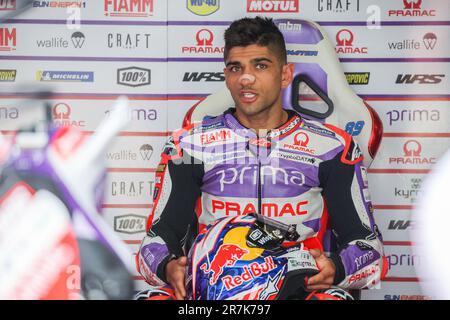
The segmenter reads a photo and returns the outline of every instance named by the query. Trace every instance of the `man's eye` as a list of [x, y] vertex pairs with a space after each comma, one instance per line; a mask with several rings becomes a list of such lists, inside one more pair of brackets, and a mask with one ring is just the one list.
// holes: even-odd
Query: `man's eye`
[[233, 72], [237, 72], [241, 69], [240, 68], [239, 66], [232, 66], [231, 68], [230, 66], [230, 71]]
[[267, 68], [267, 65], [263, 64], [257, 64], [256, 67], [258, 69], [263, 70]]

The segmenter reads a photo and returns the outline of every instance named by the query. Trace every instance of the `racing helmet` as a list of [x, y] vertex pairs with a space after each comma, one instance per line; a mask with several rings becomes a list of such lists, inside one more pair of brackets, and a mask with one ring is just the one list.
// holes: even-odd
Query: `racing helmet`
[[[188, 254], [188, 268], [186, 274], [186, 280], [187, 300], [276, 300], [305, 299], [309, 294], [305, 289], [305, 284], [308, 278], [319, 272], [314, 258], [302, 243], [295, 242], [299, 237], [294, 225], [286, 225], [258, 214], [250, 214], [245, 216], [227, 217], [217, 220], [202, 230], [193, 243]], [[286, 246], [289, 241], [295, 245]]]

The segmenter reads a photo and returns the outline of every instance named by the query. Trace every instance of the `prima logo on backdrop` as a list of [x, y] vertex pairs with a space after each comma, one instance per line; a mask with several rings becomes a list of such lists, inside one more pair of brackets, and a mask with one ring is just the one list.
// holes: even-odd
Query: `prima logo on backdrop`
[[7, 51], [12, 51], [16, 50], [17, 39], [16, 28], [0, 27], [0, 52]]
[[354, 35], [352, 31], [348, 29], [342, 29], [337, 32], [336, 37], [336, 47], [335, 49], [338, 54], [367, 54], [368, 52], [368, 48], [366, 47], [359, 47], [354, 45], [355, 36]]
[[16, 0], [0, 0], [0, 11], [7, 11], [12, 10], [10, 11], [16, 10]]
[[36, 73], [36, 81], [47, 82], [94, 82], [94, 72], [80, 71], [56, 71], [38, 70]]
[[360, 0], [317, 0], [318, 6], [318, 12], [335, 13], [345, 13], [350, 12], [355, 13], [360, 11]]
[[427, 10], [422, 8], [422, 0], [397, 0], [396, 2], [400, 4], [401, 2], [403, 5], [403, 9], [394, 9], [388, 10], [388, 16], [403, 17], [432, 17], [436, 16], [436, 10], [434, 9]]
[[197, 15], [201, 16], [205, 16], [210, 15], [216, 12], [220, 9], [220, 0], [186, 0], [187, 9], [191, 12]]
[[146, 228], [146, 223], [147, 217], [145, 216], [133, 214], [127, 214], [125, 215], [119, 215], [114, 217], [114, 229], [116, 232], [128, 234], [135, 234], [145, 232]]
[[19, 118], [20, 114], [18, 109], [14, 107], [0, 106], [0, 120], [16, 120]]
[[436, 158], [432, 157], [422, 157], [422, 145], [419, 141], [415, 140], [409, 140], [404, 143], [403, 148], [403, 156], [393, 157], [389, 157], [389, 164], [396, 163], [394, 164], [411, 165], [423, 165], [421, 164], [430, 165], [436, 163]]
[[81, 0], [75, 1], [54, 0], [50, 1], [33, 1], [32, 3], [32, 7], [35, 8], [70, 8], [68, 7], [75, 8], [86, 8], [86, 1], [79, 1]]
[[435, 109], [421, 109], [405, 108], [407, 109], [393, 110], [389, 111], [385, 114], [388, 116], [388, 123], [391, 127], [396, 122], [414, 123], [414, 122], [418, 124], [427, 122], [436, 122], [440, 120], [440, 114], [439, 110]]
[[114, 17], [122, 17], [141, 18], [150, 17], [154, 15], [154, 0], [104, 0], [104, 12], [105, 16]]
[[415, 39], [406, 39], [401, 41], [393, 42], [388, 42], [388, 49], [391, 50], [419, 50], [424, 48], [427, 50], [434, 50], [435, 47], [437, 42], [437, 37], [435, 33], [430, 32], [426, 34], [422, 37], [421, 41], [419, 41]]
[[247, 12], [252, 13], [299, 13], [299, 0], [247, 0]]
[[17, 72], [17, 70], [7, 69], [0, 69], [0, 82], [14, 82], [16, 78]]
[[81, 127], [85, 127], [86, 125], [85, 121], [81, 120], [76, 120], [72, 119], [72, 108], [68, 104], [63, 102], [59, 102], [54, 105], [52, 109], [52, 115], [54, 123], [59, 126], [68, 126]]
[[210, 30], [205, 28], [197, 31], [195, 36], [195, 40], [196, 46], [183, 46], [181, 49], [182, 53], [208, 54], [223, 54], [224, 50], [224, 46], [220, 47], [214, 45], [214, 33]]
[[419, 85], [428, 84], [439, 84], [446, 75], [444, 74], [398, 74], [395, 83], [398, 84], [421, 84]]
[[137, 87], [141, 86], [150, 85], [151, 83], [151, 70], [143, 68], [132, 66], [134, 67], [123, 68], [117, 69], [117, 84], [122, 85], [133, 87]]
[[141, 49], [149, 49], [149, 42], [151, 34], [147, 33], [143, 34], [141, 33], [107, 33], [107, 45], [109, 49], [116, 48], [120, 48], [128, 50]]
[[53, 37], [49, 39], [42, 39], [36, 40], [37, 48], [73, 48], [78, 49], [82, 48], [85, 43], [86, 37], [82, 32], [77, 31], [77, 32], [72, 33], [69, 41], [67, 38], [59, 36]]

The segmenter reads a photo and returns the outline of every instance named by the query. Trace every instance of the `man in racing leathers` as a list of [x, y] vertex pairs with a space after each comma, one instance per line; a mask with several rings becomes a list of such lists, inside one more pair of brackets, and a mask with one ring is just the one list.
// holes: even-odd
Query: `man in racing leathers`
[[[255, 212], [290, 225], [294, 224], [300, 237], [315, 258], [320, 272], [307, 281], [307, 290], [326, 289], [333, 285], [346, 289], [368, 288], [377, 285], [387, 269], [380, 236], [373, 219], [365, 169], [362, 164], [363, 156], [350, 135], [333, 126], [303, 119], [298, 113], [282, 109], [281, 91], [291, 83], [293, 76], [293, 65], [288, 63], [283, 36], [271, 19], [242, 18], [232, 23], [225, 33], [225, 70], [226, 84], [234, 99], [236, 108], [231, 108], [221, 115], [181, 129], [171, 136], [162, 153], [162, 158], [156, 172], [154, 206], [148, 221], [147, 235], [143, 240], [137, 259], [138, 268], [148, 283], [155, 286], [169, 284], [174, 288], [177, 299], [184, 299], [186, 295], [184, 284], [187, 261], [185, 246], [190, 232], [197, 232], [218, 218]], [[337, 249], [330, 253], [324, 254], [324, 234], [329, 228], [337, 240]]]

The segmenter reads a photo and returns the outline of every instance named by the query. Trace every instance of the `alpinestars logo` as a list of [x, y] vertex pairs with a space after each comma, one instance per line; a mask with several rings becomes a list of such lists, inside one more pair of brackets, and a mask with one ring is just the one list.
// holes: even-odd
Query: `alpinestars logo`
[[436, 16], [436, 10], [432, 9], [433, 10], [423, 10], [422, 7], [422, 0], [403, 0], [403, 10], [389, 10], [388, 13], [389, 16], [406, 17], [427, 17]]
[[135, 18], [144, 17], [148, 17], [153, 16], [154, 12], [154, 5], [153, 0], [104, 0], [104, 12], [105, 16], [116, 17], [131, 17]]
[[182, 46], [182, 53], [194, 53], [198, 54], [202, 53], [211, 54], [223, 54], [224, 50], [224, 47], [218, 47], [213, 45], [214, 39], [214, 35], [212, 31], [208, 29], [202, 29], [196, 32], [195, 38], [196, 42], [196, 46]]
[[247, 0], [247, 12], [266, 13], [299, 13], [299, 0], [258, 0]]
[[401, 164], [405, 165], [412, 164], [423, 164], [427, 165], [436, 163], [436, 158], [432, 157], [422, 157], [422, 146], [420, 142], [416, 140], [409, 140], [404, 143], [403, 148], [403, 157], [393, 157], [389, 158], [389, 163]]
[[367, 54], [368, 52], [368, 48], [366, 47], [358, 47], [353, 44], [355, 38], [353, 32], [348, 29], [341, 29], [341, 30], [337, 32], [336, 37], [336, 52], [339, 54]]
[[12, 51], [16, 50], [16, 38], [17, 40], [16, 33], [16, 28], [0, 28], [0, 52], [3, 51]]

